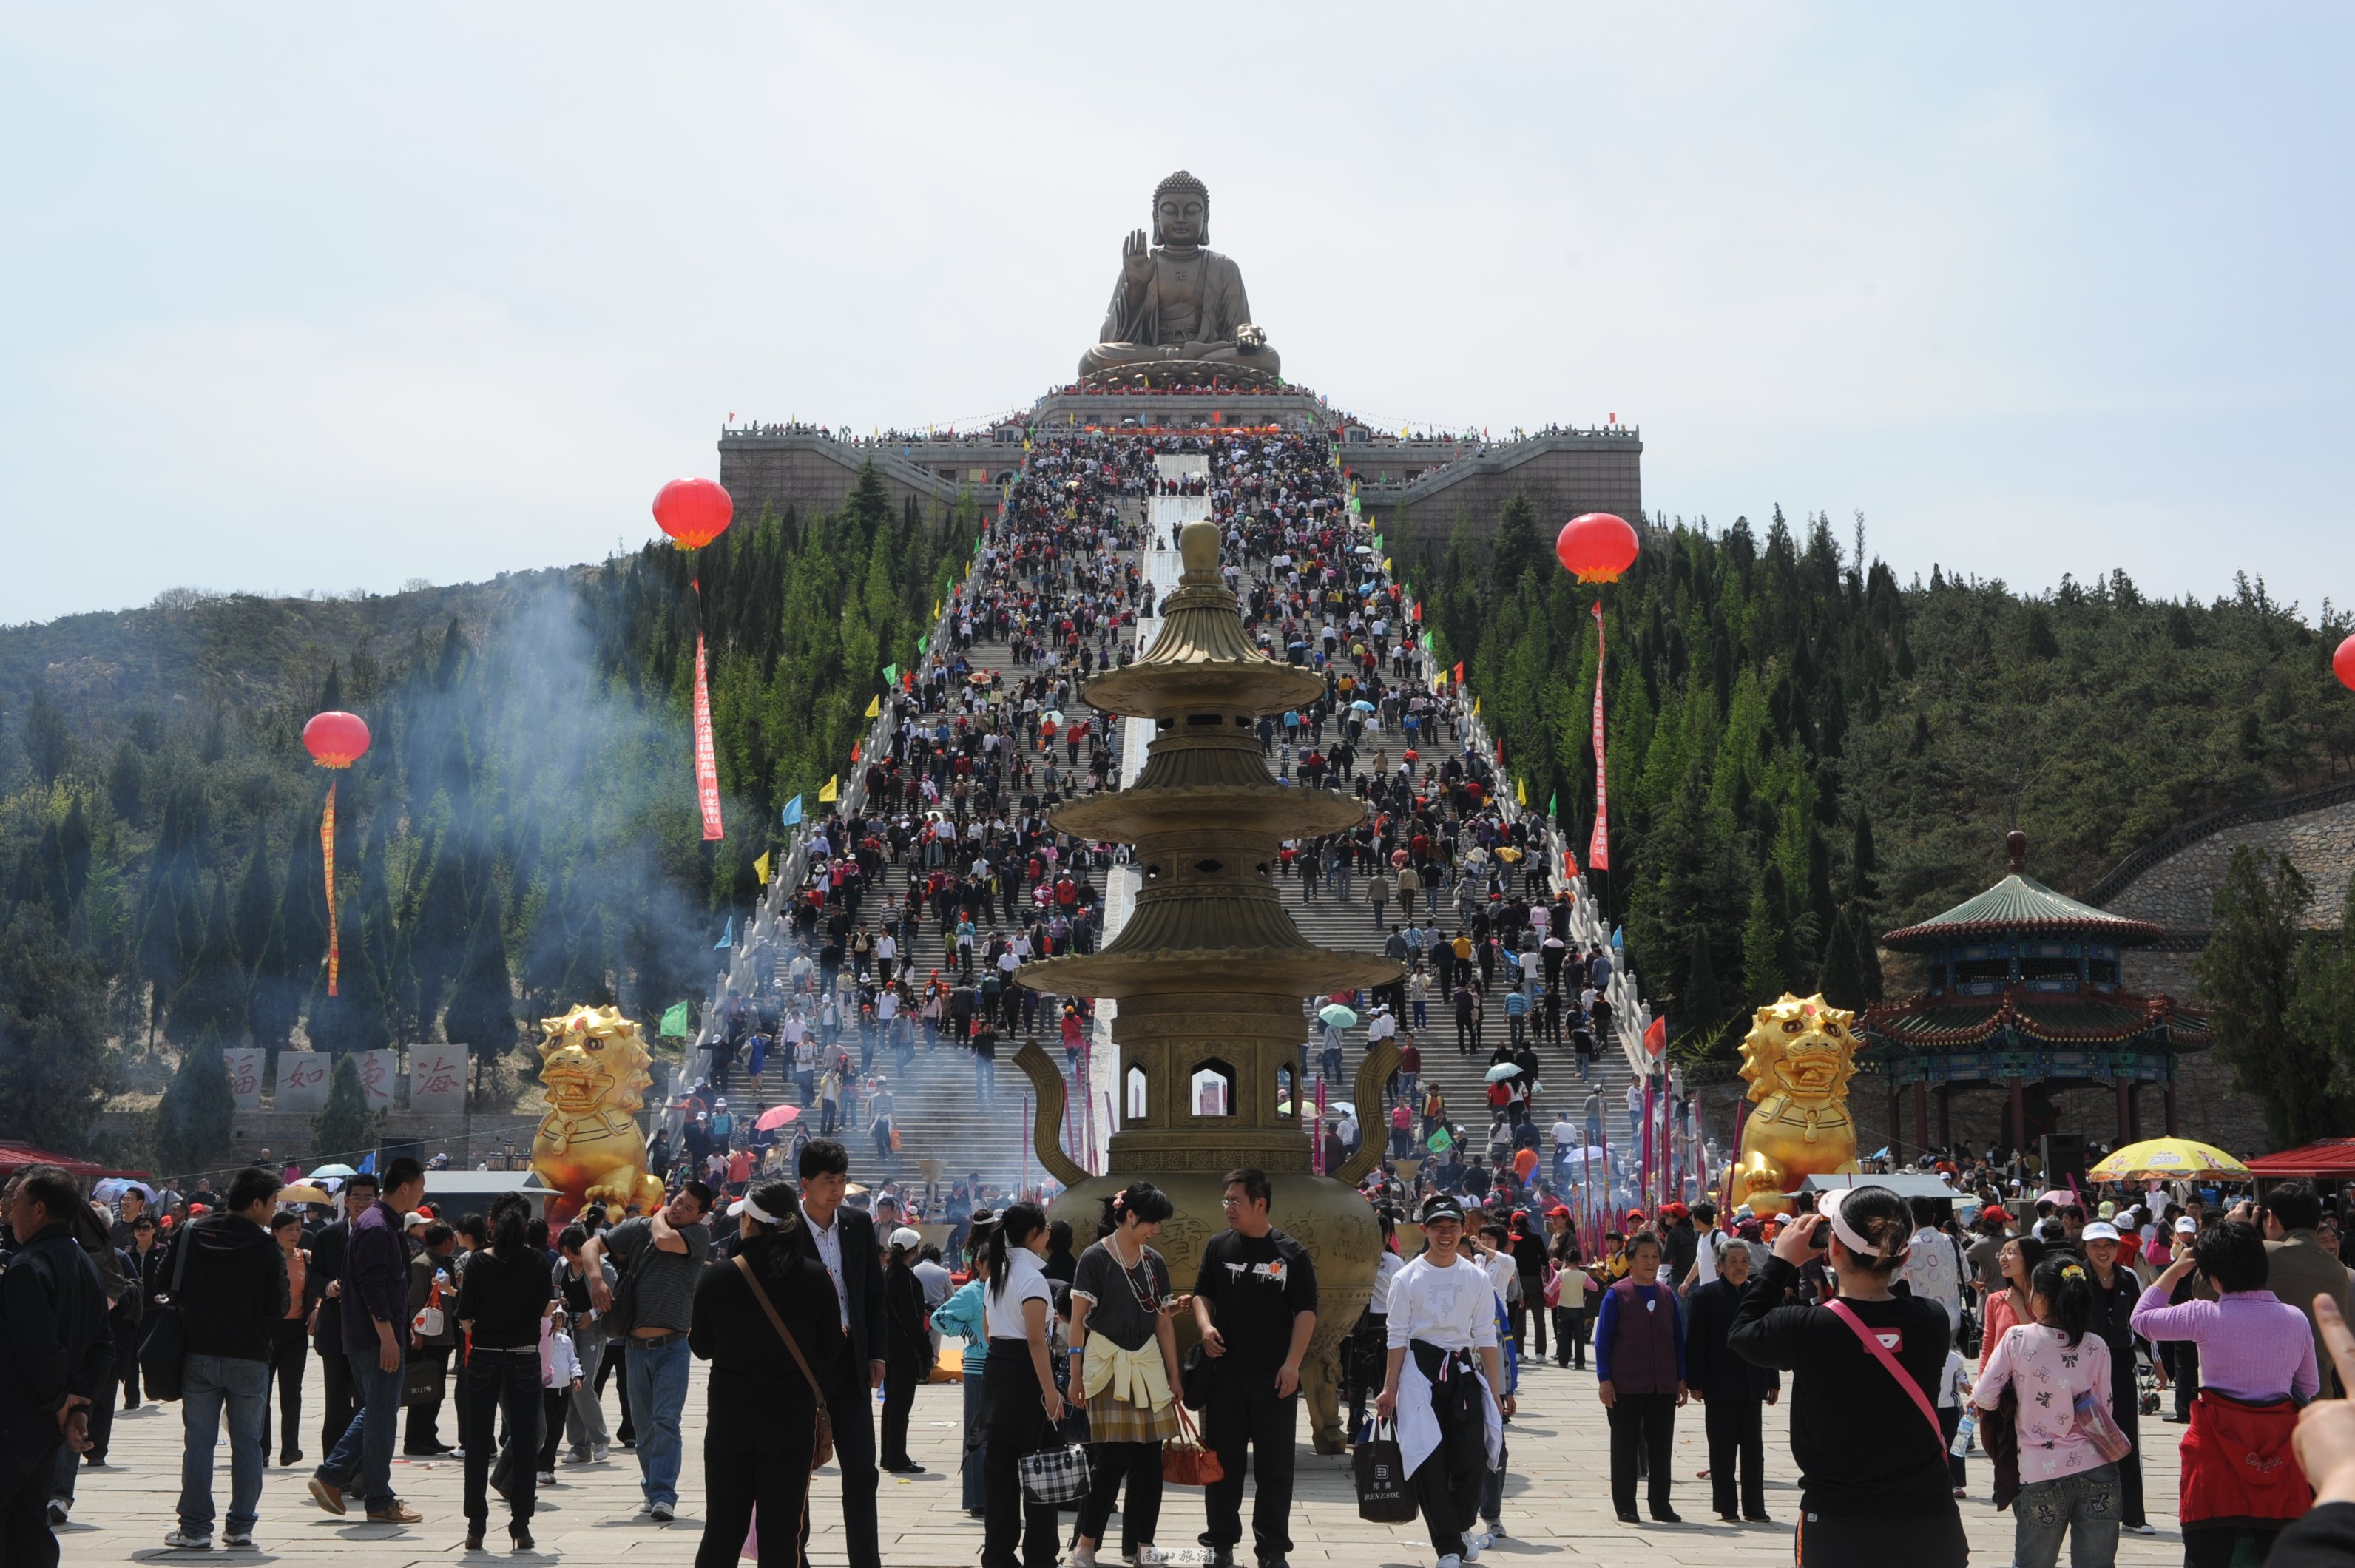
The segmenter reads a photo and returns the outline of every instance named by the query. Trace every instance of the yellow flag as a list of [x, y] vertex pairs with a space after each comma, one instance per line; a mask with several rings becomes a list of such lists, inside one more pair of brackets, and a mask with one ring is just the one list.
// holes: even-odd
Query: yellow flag
[[871, 699], [864, 716], [869, 719], [880, 717], [879, 694]]
[[1520, 805], [1527, 806], [1528, 799], [1525, 782], [1517, 780], [1516, 788], [1517, 801]]
[[838, 801], [838, 774], [829, 778], [828, 783], [821, 788], [817, 795], [817, 801], [821, 804], [833, 804]]
[[765, 886], [771, 880], [771, 856], [769, 852], [763, 852], [753, 863], [760, 883]]
[[1474, 716], [1478, 716], [1480, 709], [1480, 698], [1476, 695], [1475, 702], [1473, 711]]
[[1392, 571], [1391, 559], [1385, 555], [1382, 565], [1384, 572], [1389, 573]]

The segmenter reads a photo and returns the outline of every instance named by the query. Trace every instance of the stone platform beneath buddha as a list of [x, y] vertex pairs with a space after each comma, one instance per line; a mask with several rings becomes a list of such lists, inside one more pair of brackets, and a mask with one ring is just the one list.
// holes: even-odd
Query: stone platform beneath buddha
[[[640, 1513], [635, 1458], [619, 1448], [606, 1465], [558, 1467], [559, 1485], [540, 1492], [534, 1552], [507, 1554], [502, 1517], [492, 1520], [493, 1552], [465, 1553], [462, 1461], [396, 1462], [395, 1487], [426, 1519], [415, 1527], [382, 1526], [325, 1515], [306, 1497], [309, 1466], [268, 1470], [255, 1550], [193, 1554], [163, 1548], [177, 1491], [182, 1433], [178, 1405], [153, 1405], [117, 1416], [112, 1468], [83, 1472], [72, 1521], [59, 1534], [68, 1565], [155, 1561], [286, 1564], [286, 1568], [393, 1568], [479, 1563], [687, 1565], [700, 1540], [706, 1363], [694, 1362], [685, 1420], [681, 1518], [666, 1527]], [[1546, 1366], [1524, 1373], [1520, 1417], [1508, 1428], [1509, 1460], [1504, 1520], [1508, 1531], [1482, 1562], [1581, 1568], [1647, 1564], [1767, 1568], [1789, 1563], [1798, 1501], [1783, 1406], [1766, 1412], [1766, 1502], [1775, 1525], [1721, 1526], [1710, 1512], [1701, 1404], [1678, 1413], [1673, 1502], [1685, 1524], [1623, 1526], [1614, 1520], [1608, 1496], [1608, 1431], [1592, 1374]], [[881, 1556], [890, 1568], [969, 1566], [979, 1555], [982, 1524], [964, 1513], [958, 1485], [962, 1388], [938, 1383], [919, 1389], [911, 1430], [911, 1456], [928, 1469], [922, 1476], [880, 1477]], [[1347, 1460], [1314, 1456], [1301, 1446], [1290, 1560], [1302, 1568], [1425, 1568], [1433, 1559], [1420, 1524], [1392, 1528], [1359, 1520]], [[2170, 1568], [2183, 1558], [2173, 1510], [2179, 1477], [2174, 1445], [2184, 1429], [2147, 1422], [2146, 1487], [2158, 1535], [2122, 1537], [2116, 1561], [2126, 1568]], [[1962, 1511], [1976, 1563], [2009, 1562], [2013, 1519], [1987, 1503], [1989, 1467], [1975, 1455]], [[827, 1468], [814, 1482], [812, 1561], [823, 1568], [846, 1563], [837, 1471]], [[1202, 1493], [1175, 1487], [1167, 1492], [1158, 1542], [1189, 1548], [1203, 1527]], [[228, 1504], [228, 1453], [217, 1448], [216, 1508]], [[316, 1437], [316, 1364], [306, 1382], [305, 1429]], [[454, 1422], [445, 1404], [442, 1430], [448, 1439]], [[609, 1390], [609, 1421], [619, 1414]]]
[[1280, 376], [1253, 367], [1241, 359], [1169, 359], [1138, 361], [1088, 372], [1078, 384], [1087, 390], [1123, 391], [1160, 389], [1216, 387], [1241, 391], [1279, 390], [1284, 384]]

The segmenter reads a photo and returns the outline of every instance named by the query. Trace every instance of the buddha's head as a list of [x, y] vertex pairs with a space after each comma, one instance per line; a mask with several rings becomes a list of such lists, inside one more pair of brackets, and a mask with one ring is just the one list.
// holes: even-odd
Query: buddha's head
[[1207, 243], [1207, 187], [1190, 173], [1181, 170], [1163, 179], [1153, 196], [1153, 241], [1157, 245], [1194, 246]]

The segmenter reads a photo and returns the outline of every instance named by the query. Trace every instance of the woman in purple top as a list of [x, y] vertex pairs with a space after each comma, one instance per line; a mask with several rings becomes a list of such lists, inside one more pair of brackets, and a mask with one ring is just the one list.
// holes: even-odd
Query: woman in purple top
[[[2275, 1534], [2307, 1509], [2313, 1497], [2289, 1454], [2296, 1404], [2312, 1399], [2319, 1390], [2313, 1336], [2304, 1314], [2266, 1289], [2269, 1263], [2262, 1238], [2250, 1223], [2227, 1220], [2196, 1237], [2178, 1236], [2172, 1263], [2143, 1294], [2130, 1318], [2133, 1331], [2155, 1341], [2192, 1341], [2199, 1346], [2201, 1384], [2180, 1450], [2182, 1461], [2179, 1505], [2188, 1568], [2230, 1563], [2243, 1551], [2262, 1562]], [[2218, 1299], [2169, 1304], [2170, 1293], [2194, 1266], [2218, 1292]]]

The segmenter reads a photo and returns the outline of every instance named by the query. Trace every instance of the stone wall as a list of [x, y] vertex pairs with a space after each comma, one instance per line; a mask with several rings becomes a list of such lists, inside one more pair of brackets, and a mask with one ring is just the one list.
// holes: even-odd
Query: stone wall
[[[1433, 548], [1444, 548], [1460, 514], [1481, 537], [1493, 529], [1497, 514], [1516, 493], [1526, 493], [1536, 509], [1541, 536], [1548, 543], [1562, 523], [1582, 512], [1611, 512], [1640, 526], [1643, 520], [1640, 475], [1642, 443], [1636, 438], [1563, 435], [1519, 443], [1458, 461], [1394, 492], [1380, 488], [1361, 489], [1359, 500], [1389, 527], [1394, 548], [1399, 527]], [[1344, 462], [1353, 461], [1352, 453], [1344, 448]]]
[[844, 443], [815, 434], [756, 435], [730, 433], [719, 441], [720, 483], [729, 492], [740, 519], [756, 518], [766, 507], [782, 512], [791, 506], [805, 519], [839, 507], [857, 481], [862, 466], [872, 462], [895, 509], [912, 496], [927, 517], [942, 517], [962, 494], [975, 495], [994, 507], [996, 497], [996, 476], [1018, 465], [1018, 448], [1010, 460], [1005, 453], [982, 447], [972, 453], [959, 473], [984, 473], [982, 479], [962, 477], [953, 482], [893, 453]]
[[2355, 785], [2341, 785], [2265, 805], [2215, 814], [2168, 834], [2149, 849], [2132, 857], [2089, 892], [2089, 901], [2120, 914], [2153, 922], [2176, 933], [2204, 933], [2210, 929], [2211, 901], [2235, 850], [2245, 846], [2286, 854], [2313, 885], [2315, 901], [2310, 922], [2317, 930], [2337, 928], [2355, 867]]

